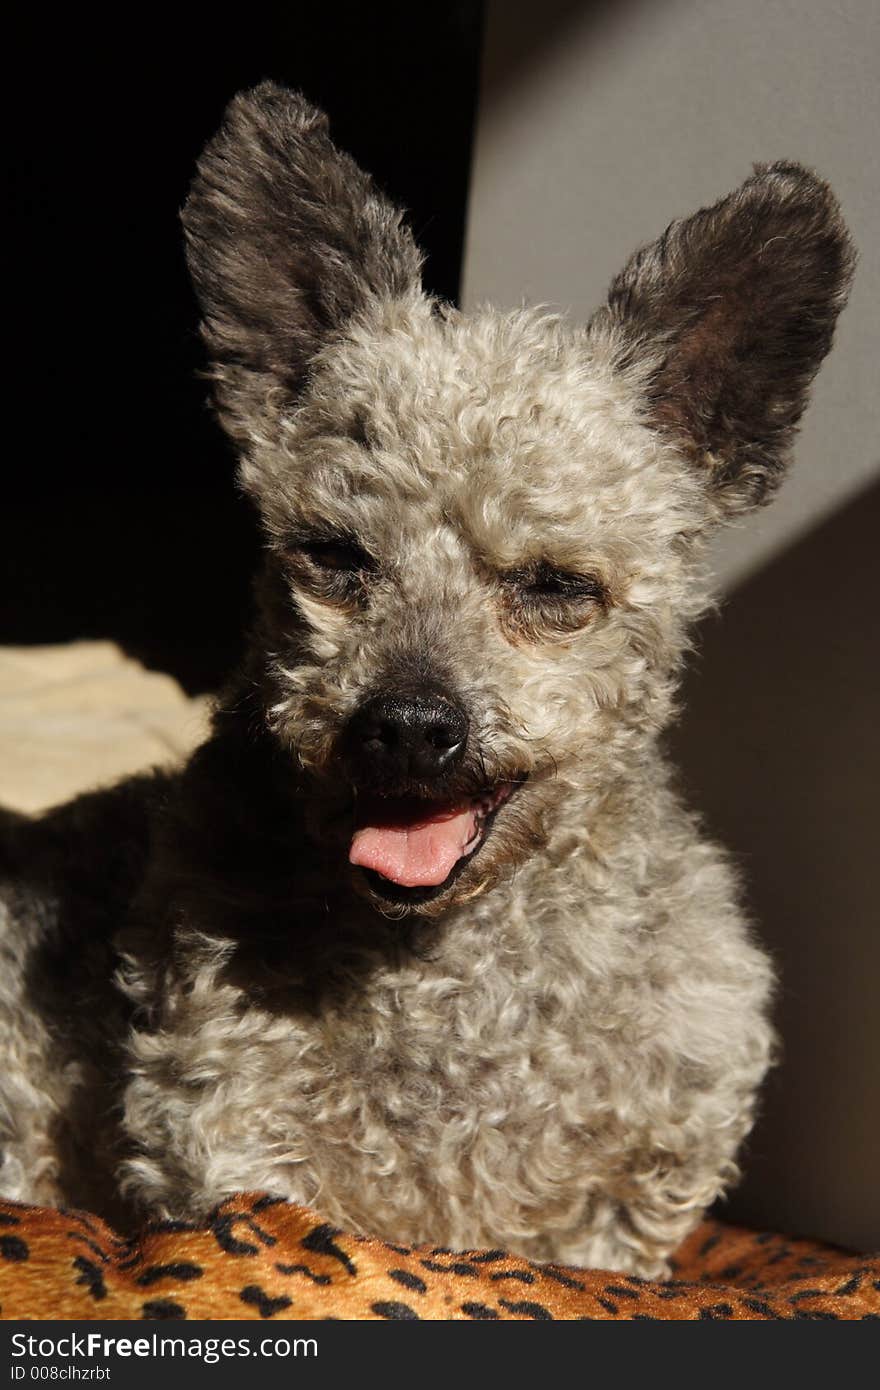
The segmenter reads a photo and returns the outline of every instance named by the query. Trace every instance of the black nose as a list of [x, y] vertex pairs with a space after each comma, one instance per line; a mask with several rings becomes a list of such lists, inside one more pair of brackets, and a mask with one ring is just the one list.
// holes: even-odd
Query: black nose
[[435, 693], [421, 694], [393, 693], [374, 698], [364, 705], [352, 719], [348, 731], [348, 748], [358, 772], [372, 782], [399, 782], [411, 779], [423, 781], [437, 778], [450, 772], [463, 756], [467, 741], [468, 721], [463, 711], [447, 698]]

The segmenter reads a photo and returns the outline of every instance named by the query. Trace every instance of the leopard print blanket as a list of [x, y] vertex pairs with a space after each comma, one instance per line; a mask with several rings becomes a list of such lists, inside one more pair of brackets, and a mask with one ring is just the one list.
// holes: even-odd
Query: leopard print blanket
[[123, 1240], [99, 1219], [81, 1211], [43, 1209], [0, 1201], [0, 1315], [5, 1319], [178, 1319], [515, 1320], [880, 1319], [880, 1261], [805, 1242], [705, 1221], [678, 1252], [671, 1282], [660, 1284], [603, 1272], [535, 1264], [500, 1250], [452, 1250], [394, 1245], [341, 1232], [310, 1211], [264, 1195], [246, 1195], [224, 1202], [205, 1224], [151, 1223], [132, 1240]]

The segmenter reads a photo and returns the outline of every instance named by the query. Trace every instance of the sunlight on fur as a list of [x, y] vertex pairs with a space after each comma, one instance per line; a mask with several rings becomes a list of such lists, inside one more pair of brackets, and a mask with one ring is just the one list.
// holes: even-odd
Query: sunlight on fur
[[461, 313], [421, 292], [419, 255], [401, 215], [330, 141], [325, 118], [298, 95], [267, 83], [236, 98], [202, 157], [182, 216], [219, 418], [240, 451], [240, 480], [259, 508], [266, 541], [248, 657], [219, 700], [211, 736], [182, 771], [138, 777], [34, 819], [2, 821], [0, 1194], [23, 1201], [84, 1205], [120, 1223], [139, 1211], [194, 1218], [237, 1191], [262, 1189], [314, 1208], [338, 1225], [398, 1242], [509, 1249], [531, 1258], [664, 1277], [669, 1256], [732, 1180], [773, 1048], [770, 963], [741, 911], [736, 873], [678, 796], [662, 747], [693, 622], [711, 601], [703, 548], [711, 528], [772, 496], [849, 284], [854, 257], [833, 194], [812, 172], [791, 163], [759, 167], [734, 194], [674, 225], [629, 261], [591, 322], [581, 328], [539, 311]]

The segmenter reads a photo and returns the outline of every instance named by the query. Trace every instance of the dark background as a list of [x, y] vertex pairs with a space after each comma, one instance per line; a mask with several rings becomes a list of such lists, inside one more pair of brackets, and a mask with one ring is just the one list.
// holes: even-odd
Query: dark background
[[207, 409], [195, 304], [186, 275], [178, 216], [198, 154], [234, 93], [268, 76], [298, 88], [330, 114], [332, 133], [408, 213], [426, 257], [427, 288], [453, 300], [458, 294], [483, 7], [474, 0], [453, 3], [309, 6], [295, 3], [244, 6], [234, 24], [219, 6], [190, 6], [165, 14], [145, 8], [61, 16], [35, 8], [14, 18], [7, 38], [7, 133], [12, 249], [6, 260], [7, 434], [0, 511], [0, 644], [51, 643], [80, 638], [112, 638], [145, 663], [171, 672], [191, 691], [215, 688], [239, 653], [259, 539], [247, 502], [236, 493], [232, 455]]

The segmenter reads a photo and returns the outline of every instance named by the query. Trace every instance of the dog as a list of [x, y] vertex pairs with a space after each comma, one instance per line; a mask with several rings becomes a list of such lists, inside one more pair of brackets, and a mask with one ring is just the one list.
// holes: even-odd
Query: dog
[[241, 485], [258, 505], [266, 543], [247, 658], [219, 700], [211, 736], [180, 772], [143, 775], [30, 821], [9, 816], [3, 829], [2, 1192], [10, 1198], [193, 1220], [238, 1189], [266, 1189], [357, 1232], [457, 1249], [497, 1245], [532, 1258], [664, 1278], [671, 1253], [730, 1182], [773, 1051], [771, 965], [744, 916], [735, 871], [678, 796], [662, 747], [693, 622], [711, 602], [704, 547], [714, 528], [771, 498], [848, 289], [855, 257], [833, 193], [816, 175], [790, 162], [759, 166], [733, 194], [673, 225], [630, 260], [585, 328], [538, 310], [464, 314], [422, 292], [419, 253], [400, 213], [329, 138], [326, 118], [300, 95], [268, 82], [235, 98], [200, 163], [182, 216], [219, 419], [239, 452]]

